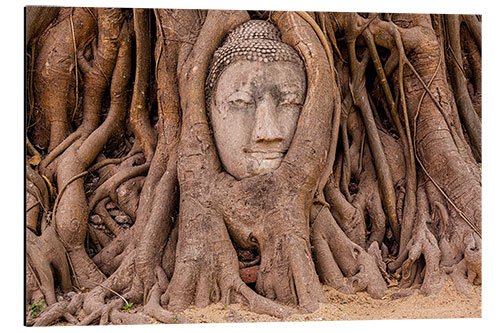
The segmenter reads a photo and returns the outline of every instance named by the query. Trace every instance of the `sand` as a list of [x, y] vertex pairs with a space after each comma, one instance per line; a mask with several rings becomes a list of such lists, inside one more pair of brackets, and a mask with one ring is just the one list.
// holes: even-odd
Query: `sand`
[[[327, 286], [323, 287], [328, 300], [328, 304], [322, 304], [318, 310], [309, 314], [297, 314], [287, 318], [283, 321], [326, 321], [351, 320], [400, 319], [462, 318], [480, 318], [482, 309], [481, 304], [481, 286], [471, 286], [470, 298], [457, 292], [450, 280], [437, 295], [425, 296], [415, 291], [411, 296], [395, 299], [390, 296], [397, 293], [400, 289], [390, 288], [382, 300], [372, 299], [366, 292], [359, 292], [355, 294], [343, 294]], [[214, 304], [202, 309], [192, 306], [180, 313], [192, 323], [273, 322], [282, 320], [273, 316], [256, 314], [249, 311], [248, 307], [238, 304], [232, 304], [225, 306], [221, 304]]]

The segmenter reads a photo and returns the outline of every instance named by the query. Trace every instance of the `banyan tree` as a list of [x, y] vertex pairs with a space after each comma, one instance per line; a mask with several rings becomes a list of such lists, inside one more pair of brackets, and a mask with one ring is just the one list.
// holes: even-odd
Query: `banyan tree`
[[382, 298], [389, 287], [435, 295], [450, 278], [460, 292], [467, 294], [471, 284], [481, 284], [481, 16], [455, 15], [91, 8], [27, 7], [26, 12], [26, 306], [45, 300], [48, 306], [39, 316], [26, 315], [27, 325], [49, 325], [61, 319], [73, 324], [146, 323], [146, 317], [119, 309], [141, 303], [144, 314], [164, 323], [184, 321], [180, 313], [191, 304], [201, 308], [212, 303], [244, 303], [252, 311], [283, 318], [297, 312], [313, 312], [326, 299], [321, 285], [327, 285], [346, 293], [365, 291], [375, 298]]

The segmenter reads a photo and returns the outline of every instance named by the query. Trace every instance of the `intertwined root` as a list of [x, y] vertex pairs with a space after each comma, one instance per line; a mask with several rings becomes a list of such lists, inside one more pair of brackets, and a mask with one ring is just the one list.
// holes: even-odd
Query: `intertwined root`
[[440, 263], [441, 253], [435, 237], [429, 230], [425, 223], [419, 223], [416, 231], [410, 240], [405, 250], [402, 254], [407, 254], [407, 258], [402, 265], [402, 278], [401, 287], [406, 288], [410, 287], [418, 280], [416, 276], [419, 263], [418, 260], [423, 255], [425, 262], [422, 285], [420, 287], [421, 292], [428, 295], [437, 293], [443, 286], [445, 281], [439, 265]]
[[280, 235], [274, 235], [265, 243], [261, 245], [261, 261], [256, 283], [256, 291], [267, 298], [294, 306], [298, 305], [300, 310], [311, 312], [316, 311], [320, 303], [325, 303], [326, 299], [323, 293], [320, 282], [314, 268], [314, 264], [310, 247], [306, 240], [292, 233], [284, 233]]
[[68, 292], [69, 298], [53, 304], [43, 311], [40, 316], [36, 318], [30, 317], [27, 323], [30, 326], [48, 326], [63, 318], [69, 322], [76, 325], [78, 321], [75, 317], [76, 312], [80, 309], [83, 303], [84, 294], [75, 294], [72, 296]]
[[[340, 228], [331, 215], [328, 209], [315, 208], [312, 216], [316, 215], [312, 230], [313, 236], [313, 244], [320, 278], [324, 283], [336, 288], [350, 292], [354, 292], [366, 290], [373, 298], [382, 298], [387, 288], [384, 280], [382, 277], [374, 258], [363, 249], [351, 241]], [[348, 278], [347, 286], [344, 281], [344, 276]]]
[[168, 311], [179, 312], [185, 309], [191, 304], [200, 307], [204, 307], [212, 303], [221, 302], [225, 304], [242, 301], [248, 304], [251, 310], [258, 313], [264, 313], [282, 318], [296, 312], [287, 306], [278, 304], [257, 294], [242, 281], [239, 272], [238, 259], [225, 225], [222, 219], [211, 209], [203, 206], [187, 195], [183, 202], [190, 205], [191, 209], [184, 211], [180, 221], [175, 271], [165, 293], [161, 298], [161, 302], [168, 305]]
[[470, 233], [464, 237], [464, 242], [463, 259], [455, 265], [446, 269], [456, 286], [457, 290], [469, 297], [470, 295], [470, 284], [481, 284], [482, 280], [481, 265], [482, 267], [481, 252], [481, 240]]
[[[37, 236], [29, 229], [26, 230], [26, 249], [28, 260], [28, 265], [27, 270], [30, 274], [28, 276], [35, 280], [38, 288], [45, 297], [47, 304], [51, 305], [56, 303], [55, 287], [54, 280], [54, 273], [56, 274], [62, 290], [66, 292], [71, 290], [72, 285], [68, 263], [66, 257], [66, 252], [61, 242], [57, 236], [52, 226], [48, 226], [42, 232], [42, 236]], [[40, 295], [31, 290], [28, 290], [27, 299], [33, 301], [39, 301], [32, 299], [34, 295], [40, 297]]]

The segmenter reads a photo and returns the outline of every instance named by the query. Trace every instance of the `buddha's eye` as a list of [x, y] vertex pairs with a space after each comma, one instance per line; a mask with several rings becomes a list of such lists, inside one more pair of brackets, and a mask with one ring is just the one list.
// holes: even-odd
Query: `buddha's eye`
[[298, 94], [292, 93], [287, 93], [282, 95], [280, 101], [279, 106], [287, 107], [298, 106], [302, 106], [302, 101]]
[[228, 103], [232, 106], [236, 107], [240, 107], [240, 108], [252, 106], [254, 103], [252, 98], [249, 94], [240, 92], [233, 93], [235, 94], [230, 95], [228, 99]]
[[240, 99], [235, 99], [237, 100], [233, 100], [229, 101], [231, 105], [241, 107], [245, 107], [249, 106], [253, 104], [251, 101]]

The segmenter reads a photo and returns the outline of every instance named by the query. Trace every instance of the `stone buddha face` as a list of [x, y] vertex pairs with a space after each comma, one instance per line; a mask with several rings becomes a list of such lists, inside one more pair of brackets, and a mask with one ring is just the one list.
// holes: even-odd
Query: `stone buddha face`
[[280, 40], [278, 29], [271, 22], [253, 20], [245, 23], [230, 32], [223, 45], [215, 52], [207, 82], [208, 109], [216, 145], [222, 165], [227, 172], [238, 179], [271, 172], [279, 167], [292, 141], [301, 109], [306, 95], [306, 75], [302, 61], [294, 49]]
[[239, 179], [270, 172], [278, 168], [289, 147], [294, 135], [298, 119], [306, 94], [306, 79], [303, 67], [295, 63], [283, 61], [269, 62], [239, 60], [228, 66], [220, 76], [211, 101], [210, 110], [210, 116], [216, 145], [222, 165], [228, 173]]

